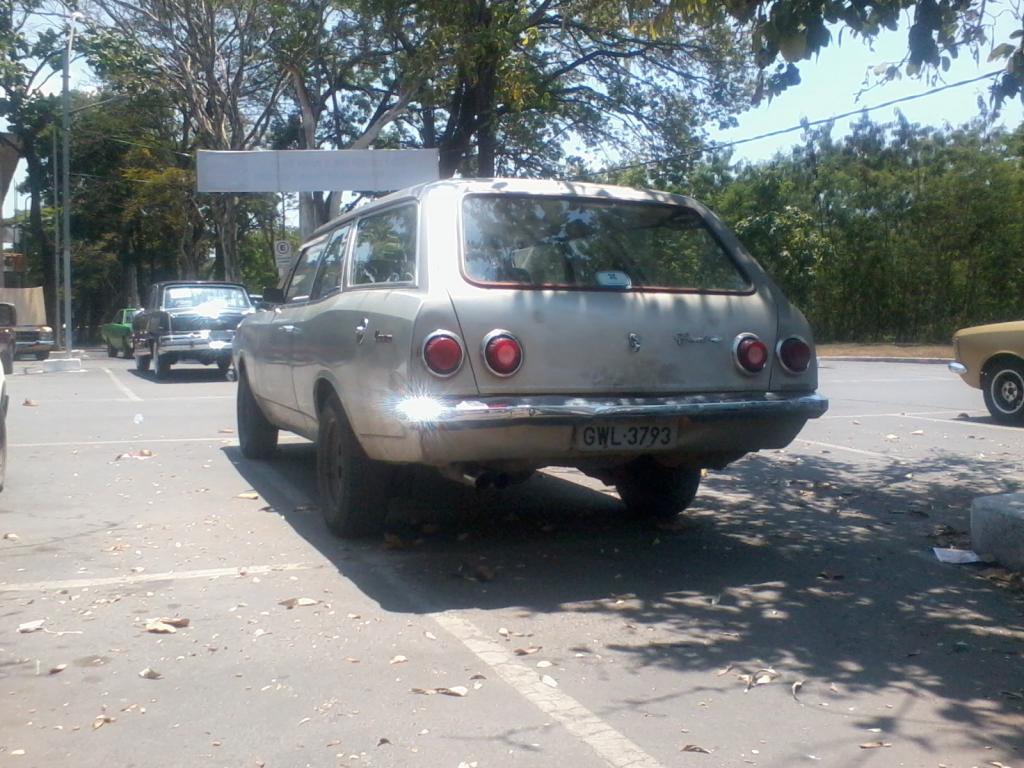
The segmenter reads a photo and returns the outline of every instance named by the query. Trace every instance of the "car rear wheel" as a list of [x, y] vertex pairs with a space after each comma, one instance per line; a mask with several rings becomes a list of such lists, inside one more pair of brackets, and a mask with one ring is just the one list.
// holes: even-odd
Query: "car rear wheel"
[[160, 354], [159, 347], [155, 347], [153, 356], [154, 360], [154, 370], [156, 379], [166, 379], [170, 373], [171, 365], [171, 358], [166, 354]]
[[221, 374], [226, 374], [230, 368], [231, 364], [230, 358], [226, 360], [217, 360], [217, 367]]
[[320, 413], [317, 449], [317, 475], [323, 513], [328, 528], [338, 536], [346, 538], [364, 537], [378, 533], [383, 529], [387, 508], [391, 470], [387, 465], [367, 458], [353, 433], [339, 401], [333, 394], [323, 406]]
[[116, 347], [108, 342], [107, 347], [107, 351], [108, 357], [113, 358], [117, 358], [118, 351]]
[[623, 475], [616, 484], [616, 488], [629, 513], [637, 518], [656, 519], [668, 519], [687, 508], [692, 502], [699, 487], [701, 476], [700, 470], [683, 467], [666, 467], [649, 457], [643, 457], [626, 466]]
[[1003, 360], [987, 368], [982, 387], [986, 406], [994, 419], [1002, 424], [1024, 424], [1024, 364], [1011, 360]]
[[48, 359], [50, 354], [47, 350], [43, 352], [36, 352], [35, 355], [36, 360], [40, 361], [44, 361]]
[[267, 420], [252, 392], [246, 375], [243, 371], [239, 378], [236, 399], [236, 415], [240, 448], [243, 455], [251, 459], [264, 459], [269, 457], [275, 452], [278, 441], [279, 430]]

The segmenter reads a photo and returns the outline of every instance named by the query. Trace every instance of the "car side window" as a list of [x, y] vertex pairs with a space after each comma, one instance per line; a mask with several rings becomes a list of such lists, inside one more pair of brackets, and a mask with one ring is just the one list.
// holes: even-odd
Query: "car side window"
[[341, 280], [348, 237], [352, 226], [346, 225], [333, 233], [320, 262], [317, 275], [310, 295], [312, 299], [319, 299], [327, 296], [341, 289]]
[[364, 286], [383, 283], [414, 282], [416, 272], [417, 209], [414, 205], [405, 205], [359, 219], [349, 275], [349, 285]]
[[321, 241], [302, 250], [293, 269], [285, 294], [285, 303], [292, 303], [308, 300], [312, 289], [319, 259], [325, 244]]

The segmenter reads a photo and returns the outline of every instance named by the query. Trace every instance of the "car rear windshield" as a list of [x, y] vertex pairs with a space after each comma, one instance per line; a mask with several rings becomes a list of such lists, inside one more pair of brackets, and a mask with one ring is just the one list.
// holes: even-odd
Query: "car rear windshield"
[[622, 290], [681, 290], [743, 292], [751, 288], [748, 280], [709, 229], [698, 211], [680, 205], [512, 195], [471, 195], [463, 201], [464, 267], [466, 276], [473, 282], [510, 287], [533, 287]]
[[163, 305], [164, 309], [201, 309], [205, 310], [222, 309], [246, 309], [251, 306], [247, 294], [242, 288], [227, 286], [171, 286], [164, 289]]

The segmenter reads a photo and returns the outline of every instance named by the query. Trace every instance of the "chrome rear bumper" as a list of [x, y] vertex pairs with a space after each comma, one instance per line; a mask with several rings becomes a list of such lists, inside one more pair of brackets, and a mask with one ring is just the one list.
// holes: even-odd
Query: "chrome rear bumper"
[[456, 400], [415, 397], [404, 399], [395, 407], [399, 420], [412, 429], [452, 429], [523, 425], [562, 425], [594, 420], [685, 418], [700, 422], [738, 418], [810, 419], [819, 417], [828, 410], [828, 400], [816, 394], [796, 393], [711, 393], [695, 395], [639, 398], [542, 396], [509, 398], [489, 397]]

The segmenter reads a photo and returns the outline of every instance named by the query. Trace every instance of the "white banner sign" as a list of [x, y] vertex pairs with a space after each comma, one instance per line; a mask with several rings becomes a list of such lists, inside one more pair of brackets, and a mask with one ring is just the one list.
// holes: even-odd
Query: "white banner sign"
[[303, 192], [344, 190], [351, 191], [386, 192], [439, 179], [439, 152], [435, 149], [421, 150], [284, 150], [262, 151], [197, 151], [197, 189], [201, 192]]

